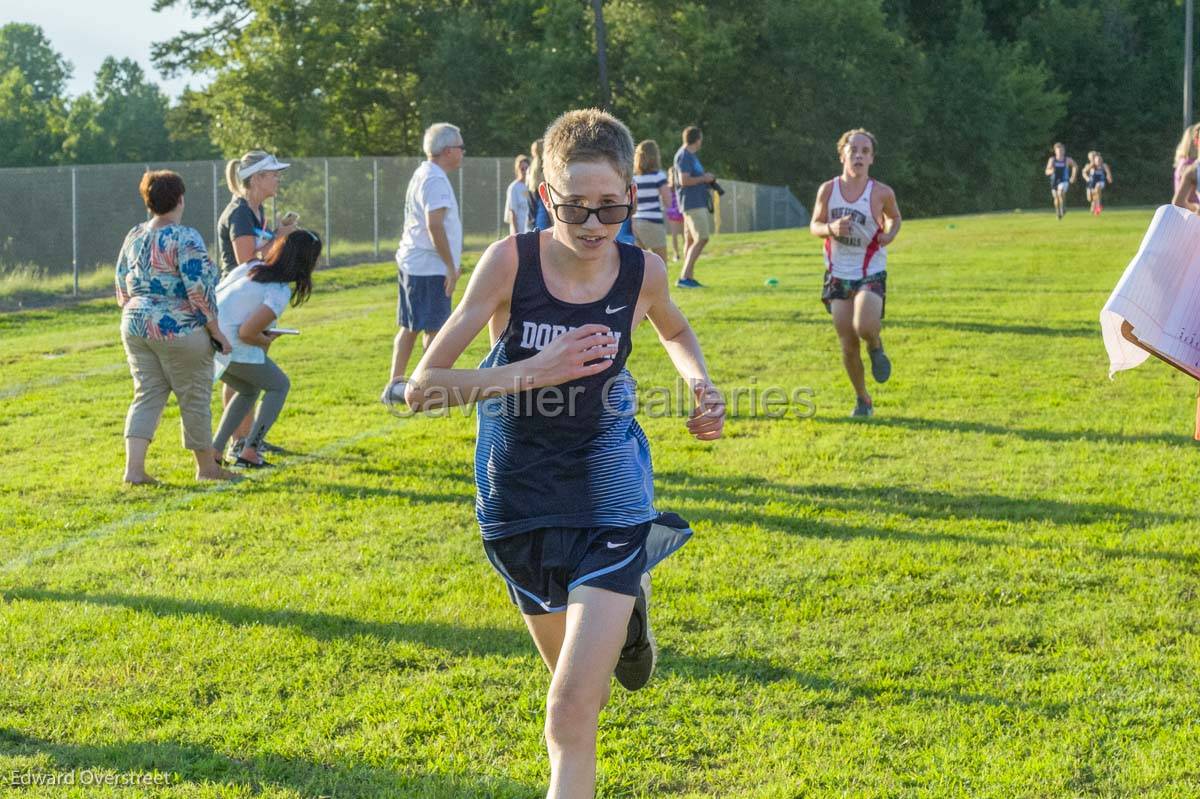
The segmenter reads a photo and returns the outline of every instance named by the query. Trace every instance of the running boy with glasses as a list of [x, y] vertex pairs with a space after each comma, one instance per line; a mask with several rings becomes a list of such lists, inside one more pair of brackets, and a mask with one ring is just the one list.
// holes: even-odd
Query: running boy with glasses
[[[714, 440], [722, 435], [725, 403], [710, 381], [696, 335], [668, 294], [667, 268], [660, 257], [615, 240], [632, 211], [633, 140], [626, 126], [605, 112], [593, 109], [566, 112], [546, 130], [543, 181], [536, 189], [555, 220], [550, 229], [512, 236], [490, 246], [473, 272], [464, 297], [419, 364], [405, 392], [408, 405], [421, 410], [480, 401], [475, 469], [477, 488], [476, 511], [487, 556], [503, 580], [551, 674], [545, 732], [551, 767], [550, 797], [590, 797], [594, 793], [598, 717], [609, 696], [611, 675], [632, 691], [647, 683], [657, 654], [647, 619], [651, 567], [683, 544], [692, 533], [679, 517], [654, 510], [649, 442], [635, 419], [635, 382], [625, 367], [636, 326], [648, 318], [679, 374], [692, 385], [697, 405], [685, 426], [698, 440]], [[454, 369], [455, 361], [486, 323], [493, 347], [479, 369]]]

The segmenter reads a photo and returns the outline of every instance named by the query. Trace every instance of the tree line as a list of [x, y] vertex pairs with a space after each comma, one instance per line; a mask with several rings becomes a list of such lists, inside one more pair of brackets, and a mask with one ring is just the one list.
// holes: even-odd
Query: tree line
[[[703, 127], [705, 168], [733, 178], [791, 186], [806, 203], [818, 184], [838, 170], [834, 142], [843, 129], [865, 126], [880, 139], [875, 174], [896, 188], [906, 214], [962, 213], [1044, 204], [1046, 188], [1041, 170], [1053, 142], [1060, 139], [1081, 164], [1086, 151], [1099, 148], [1117, 175], [1113, 203], [1153, 203], [1169, 198], [1172, 151], [1181, 131], [1182, 0], [797, 0], [493, 0], [155, 0], [156, 7], [184, 4], [204, 23], [201, 29], [166, 37], [154, 47], [154, 62], [170, 74], [205, 74], [211, 82], [171, 103], [132, 60], [106, 59], [91, 91], [73, 99], [63, 96], [70, 67], [35, 26], [12, 24], [0, 28], [0, 166], [210, 158], [262, 147], [285, 156], [419, 154], [421, 133], [431, 121], [450, 120], [463, 127], [470, 155], [508, 156], [524, 151], [559, 111], [609, 100], [639, 138], [655, 138], [669, 155], [687, 124]], [[597, 60], [601, 45], [607, 70], [602, 88]]]

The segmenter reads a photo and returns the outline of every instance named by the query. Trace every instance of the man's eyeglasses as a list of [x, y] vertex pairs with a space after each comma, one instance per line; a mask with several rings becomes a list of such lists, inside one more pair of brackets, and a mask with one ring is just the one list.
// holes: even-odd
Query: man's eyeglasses
[[547, 183], [547, 188], [551, 195], [552, 207], [558, 220], [566, 224], [580, 225], [585, 223], [592, 214], [596, 215], [597, 219], [601, 224], [610, 225], [623, 223], [629, 218], [633, 211], [633, 204], [626, 204], [604, 205], [594, 208], [582, 205], [567, 203], [553, 203], [553, 195], [556, 191]]
[[465, 153], [466, 148], [464, 144], [458, 144], [456, 145], [448, 145], [443, 149], [460, 149]]

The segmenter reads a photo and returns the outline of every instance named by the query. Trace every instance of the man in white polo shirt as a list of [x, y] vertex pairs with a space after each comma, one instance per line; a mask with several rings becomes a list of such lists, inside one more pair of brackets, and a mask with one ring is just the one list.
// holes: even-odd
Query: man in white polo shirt
[[462, 246], [462, 227], [459, 209], [448, 175], [462, 165], [465, 149], [459, 128], [449, 123], [435, 123], [425, 131], [423, 145], [428, 160], [420, 165], [411, 178], [406, 195], [404, 230], [396, 255], [399, 274], [398, 322], [400, 329], [394, 340], [391, 376], [381, 398], [385, 404], [392, 404], [393, 384], [402, 382], [419, 332], [425, 349], [450, 315], [452, 295], [460, 273]]

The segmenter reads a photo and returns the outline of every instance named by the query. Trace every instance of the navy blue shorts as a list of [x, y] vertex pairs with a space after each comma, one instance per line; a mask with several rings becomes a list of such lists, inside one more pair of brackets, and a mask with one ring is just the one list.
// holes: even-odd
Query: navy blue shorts
[[451, 312], [451, 300], [445, 293], [445, 277], [440, 275], [411, 275], [400, 269], [399, 274], [398, 311], [397, 318], [399, 326], [409, 330], [435, 332], [446, 322]]
[[692, 533], [687, 523], [674, 514], [662, 514], [654, 520], [630, 527], [550, 527], [483, 542], [488, 559], [506, 583], [510, 597], [524, 615], [535, 615], [565, 611], [570, 590], [585, 585], [637, 597], [642, 574], [688, 540]]

